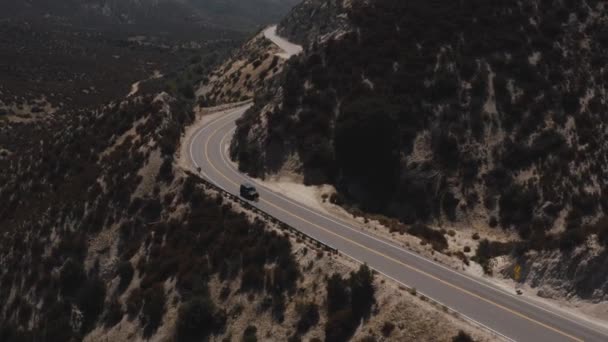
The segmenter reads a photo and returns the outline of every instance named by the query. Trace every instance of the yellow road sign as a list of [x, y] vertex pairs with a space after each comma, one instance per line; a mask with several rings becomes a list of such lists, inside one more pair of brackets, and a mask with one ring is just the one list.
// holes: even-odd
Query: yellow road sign
[[518, 264], [517, 263], [514, 267], [513, 274], [513, 278], [517, 281], [519, 281], [521, 276], [521, 266]]

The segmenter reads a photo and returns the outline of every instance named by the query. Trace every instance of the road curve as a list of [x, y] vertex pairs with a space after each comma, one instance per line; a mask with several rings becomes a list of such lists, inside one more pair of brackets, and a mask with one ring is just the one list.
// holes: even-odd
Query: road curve
[[263, 32], [265, 38], [271, 41], [284, 51], [283, 53], [278, 53], [277, 56], [285, 59], [289, 59], [290, 57], [301, 53], [303, 50], [302, 46], [294, 44], [283, 38], [277, 35], [277, 25], [266, 28]]
[[[599, 327], [588, 322], [526, 301], [525, 297], [520, 297], [495, 287], [482, 279], [472, 277], [446, 267], [400, 247], [388, 240], [362, 231], [337, 218], [324, 214], [259, 185], [260, 201], [252, 204], [305, 233], [337, 249], [342, 253], [367, 264], [374, 269], [397, 282], [416, 288], [418, 292], [441, 303], [457, 312], [464, 317], [494, 332], [497, 338], [519, 341], [608, 341], [608, 334]], [[236, 125], [235, 121], [250, 107], [243, 106], [223, 114], [197, 131], [189, 143], [190, 156], [195, 167], [200, 167], [203, 177], [229, 192], [238, 194], [240, 184], [246, 181], [256, 182], [239, 172], [229, 160], [227, 150]]]

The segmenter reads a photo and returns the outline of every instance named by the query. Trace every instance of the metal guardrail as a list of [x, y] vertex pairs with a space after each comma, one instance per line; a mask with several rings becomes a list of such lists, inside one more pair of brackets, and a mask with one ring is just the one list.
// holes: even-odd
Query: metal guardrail
[[[202, 178], [198, 175], [190, 171], [186, 171], [187, 174], [193, 177], [206, 188], [222, 194], [222, 196], [240, 204], [247, 210], [254, 212], [270, 222], [277, 225], [279, 229], [288, 231], [292, 233], [297, 237], [310, 242], [314, 245], [327, 251], [333, 254], [341, 254], [354, 261], [362, 264], [362, 262], [345, 253], [341, 252], [337, 249], [303, 232], [260, 209], [254, 206], [249, 202], [225, 190], [209, 181]], [[485, 331], [496, 338], [506, 341], [512, 342], [513, 340], [504, 335], [481, 323], [472, 318], [465, 315], [420, 291], [415, 288], [405, 284], [386, 274], [372, 268], [373, 271], [381, 274], [387, 278], [393, 280], [411, 294], [415, 296], [419, 296], [421, 300], [429, 302], [447, 313], [451, 313], [454, 317], [459, 317], [480, 329]]]
[[231, 193], [225, 190], [209, 181], [204, 179], [190, 171], [186, 171], [186, 173], [192, 176], [206, 188], [220, 193], [222, 196], [240, 204], [244, 208], [257, 214], [277, 226], [281, 230], [285, 231], [286, 230], [292, 233], [297, 237], [308, 241], [314, 245], [327, 251], [333, 254], [339, 254], [339, 250], [301, 231], [253, 205], [239, 196]]
[[200, 107], [200, 110], [202, 114], [210, 114], [218, 112], [225, 111], [253, 103], [253, 99], [249, 99], [242, 101], [238, 102], [225, 104], [209, 107]]

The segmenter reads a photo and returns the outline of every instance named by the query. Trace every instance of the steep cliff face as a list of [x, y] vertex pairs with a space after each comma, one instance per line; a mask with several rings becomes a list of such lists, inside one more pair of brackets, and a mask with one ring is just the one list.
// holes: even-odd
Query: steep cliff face
[[[309, 23], [310, 18], [321, 18], [322, 9], [339, 8], [335, 1], [305, 2], [284, 21], [282, 32], [309, 47], [306, 54], [289, 62], [280, 81], [280, 88], [258, 103], [239, 124], [231, 152], [243, 170], [259, 176], [276, 173], [297, 160], [297, 170], [309, 184], [332, 183], [348, 205], [397, 218], [405, 223], [485, 221], [487, 226], [511, 230], [519, 235], [517, 255], [533, 250], [549, 254], [559, 249], [564, 257], [588, 238], [597, 240], [603, 250], [606, 225], [595, 224], [608, 210], [608, 182], [604, 176], [608, 168], [606, 80], [608, 71], [602, 62], [608, 55], [605, 25], [606, 5], [600, 1], [535, 1], [490, 3], [482, 1], [378, 1], [354, 1], [341, 8], [348, 14], [343, 17], [350, 30], [326, 27], [334, 36], [324, 41], [311, 37], [324, 28], [320, 21]], [[573, 280], [574, 275], [568, 272], [555, 276]], [[603, 281], [588, 283], [597, 290]]]
[[525, 281], [533, 287], [538, 289], [537, 294], [542, 297], [550, 298], [577, 297], [592, 299], [595, 303], [608, 299], [608, 281], [604, 275], [608, 272], [608, 256], [605, 247], [599, 244], [592, 236], [576, 248], [566, 254], [560, 251], [531, 252], [522, 259], [526, 266], [522, 275]]

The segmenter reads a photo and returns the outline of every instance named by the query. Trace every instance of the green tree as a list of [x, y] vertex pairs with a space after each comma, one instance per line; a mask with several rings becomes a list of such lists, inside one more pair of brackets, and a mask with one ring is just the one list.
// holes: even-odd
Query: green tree
[[86, 281], [79, 291], [77, 297], [77, 302], [78, 306], [82, 312], [84, 317], [82, 329], [85, 333], [86, 332], [93, 328], [97, 319], [102, 312], [103, 311], [106, 291], [105, 285], [101, 279], [97, 278], [94, 278]]
[[457, 335], [452, 338], [452, 341], [455, 342], [472, 342], [474, 341], [472, 337], [464, 331], [460, 330]]
[[339, 274], [334, 274], [328, 279], [327, 286], [327, 309], [330, 314], [338, 311], [345, 308], [349, 304], [349, 300], [347, 284], [342, 278]]
[[351, 298], [351, 302], [353, 315], [357, 318], [368, 318], [370, 314], [372, 306], [375, 301], [374, 297], [375, 291], [373, 284], [373, 273], [369, 267], [364, 263], [356, 273], [352, 273], [350, 278]]
[[314, 303], [308, 303], [302, 307], [299, 320], [297, 324], [297, 329], [298, 333], [302, 334], [307, 332], [310, 328], [314, 326], [319, 322], [319, 318], [318, 305]]
[[86, 279], [82, 263], [77, 262], [69, 258], [64, 264], [61, 270], [60, 275], [60, 286], [61, 292], [63, 296], [68, 296], [72, 295], [79, 289], [81, 285]]
[[360, 201], [367, 210], [381, 210], [391, 198], [399, 181], [400, 167], [400, 150], [401, 146], [399, 126], [393, 115], [393, 110], [386, 98], [364, 98], [352, 102], [343, 104], [341, 110], [341, 114], [336, 122], [334, 148], [338, 171], [342, 176], [341, 181], [349, 185], [349, 195]]
[[245, 330], [243, 334], [242, 341], [243, 342], [257, 342], [257, 329], [255, 326], [251, 325], [249, 325]]
[[214, 303], [207, 297], [195, 297], [181, 306], [179, 311], [176, 332], [178, 342], [185, 342], [205, 340], [215, 330], [223, 326], [225, 318], [222, 314], [217, 312]]
[[144, 335], [149, 338], [157, 329], [160, 325], [165, 311], [165, 303], [166, 299], [163, 287], [160, 283], [145, 291], [145, 299], [142, 314], [142, 321], [144, 324]]
[[356, 320], [350, 308], [346, 308], [338, 311], [330, 315], [326, 324], [325, 330], [326, 342], [343, 342], [348, 341], [354, 332], [357, 326]]
[[130, 284], [134, 274], [134, 271], [133, 267], [129, 261], [124, 261], [119, 264], [118, 269], [118, 273], [120, 280], [118, 288], [120, 292], [123, 292], [129, 285]]

